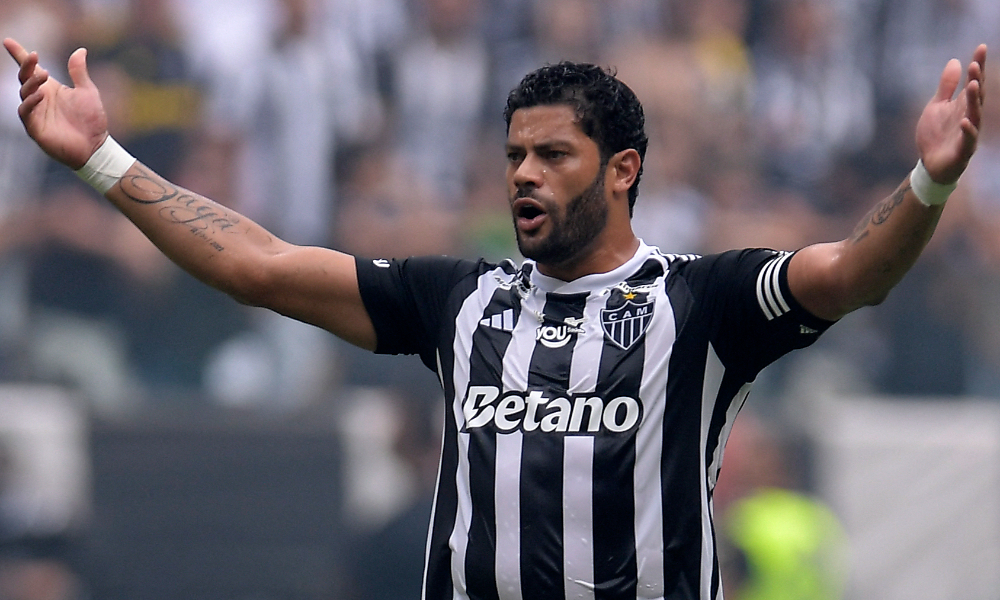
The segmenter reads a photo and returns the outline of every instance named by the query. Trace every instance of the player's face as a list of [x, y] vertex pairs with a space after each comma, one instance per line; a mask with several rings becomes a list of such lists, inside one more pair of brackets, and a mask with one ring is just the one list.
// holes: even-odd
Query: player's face
[[561, 265], [583, 257], [607, 226], [608, 206], [606, 198], [604, 169], [597, 144], [582, 131], [577, 123], [574, 110], [568, 105], [546, 105], [516, 110], [512, 116], [507, 145], [507, 183], [518, 246], [521, 254], [542, 264]]

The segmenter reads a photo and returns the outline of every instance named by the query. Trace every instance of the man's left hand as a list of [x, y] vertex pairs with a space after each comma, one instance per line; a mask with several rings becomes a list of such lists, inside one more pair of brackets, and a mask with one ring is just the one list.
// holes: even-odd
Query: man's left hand
[[967, 69], [967, 79], [963, 90], [956, 96], [962, 73], [962, 66], [960, 60], [952, 59], [943, 70], [937, 92], [923, 110], [916, 127], [916, 144], [925, 168], [935, 182], [946, 184], [955, 182], [964, 171], [975, 151], [981, 126], [984, 97], [986, 45], [982, 44], [976, 49]]

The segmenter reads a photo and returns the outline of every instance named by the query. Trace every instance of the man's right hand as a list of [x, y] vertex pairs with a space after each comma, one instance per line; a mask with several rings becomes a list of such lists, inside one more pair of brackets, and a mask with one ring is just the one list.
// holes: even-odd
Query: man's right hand
[[[321, 327], [356, 345], [373, 351], [377, 346], [376, 333], [361, 296], [354, 257], [327, 248], [298, 246], [282, 241], [246, 217], [199, 194], [172, 184], [136, 161], [104, 197], [134, 223], [168, 258], [202, 281], [247, 304], [265, 307], [287, 316]], [[81, 168], [107, 137], [107, 118], [98, 92], [86, 71], [86, 53], [82, 48], [71, 55], [68, 70], [74, 87], [62, 86], [38, 65], [38, 56], [11, 39], [5, 39], [3, 45], [20, 66], [21, 99], [19, 114], [29, 135], [52, 157], [75, 170]]]
[[20, 95], [22, 102], [17, 111], [29, 136], [51, 157], [75, 170], [81, 168], [107, 137], [107, 117], [98, 91], [88, 74], [86, 63], [86, 49], [80, 48], [69, 57], [68, 71], [74, 87], [67, 87], [53, 78], [38, 64], [39, 58], [36, 52], [29, 52], [13, 39], [8, 38], [3, 41], [4, 47], [19, 65]]

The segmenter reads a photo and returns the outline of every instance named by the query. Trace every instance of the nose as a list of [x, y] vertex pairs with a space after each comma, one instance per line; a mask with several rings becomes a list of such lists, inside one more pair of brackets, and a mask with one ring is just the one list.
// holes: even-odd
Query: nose
[[532, 188], [537, 188], [542, 186], [544, 178], [544, 169], [534, 153], [528, 153], [521, 161], [513, 165], [512, 181], [513, 185], [519, 189]]

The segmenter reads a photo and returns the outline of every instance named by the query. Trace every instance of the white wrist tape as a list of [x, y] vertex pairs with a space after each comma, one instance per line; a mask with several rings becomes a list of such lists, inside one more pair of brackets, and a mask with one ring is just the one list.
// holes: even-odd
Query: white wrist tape
[[932, 206], [944, 204], [948, 197], [957, 188], [957, 181], [949, 184], [943, 184], [933, 181], [923, 164], [921, 159], [910, 174], [910, 185], [913, 192], [922, 203], [928, 206]]
[[84, 166], [75, 171], [79, 177], [103, 195], [120, 180], [136, 160], [109, 135], [99, 148], [93, 153]]

